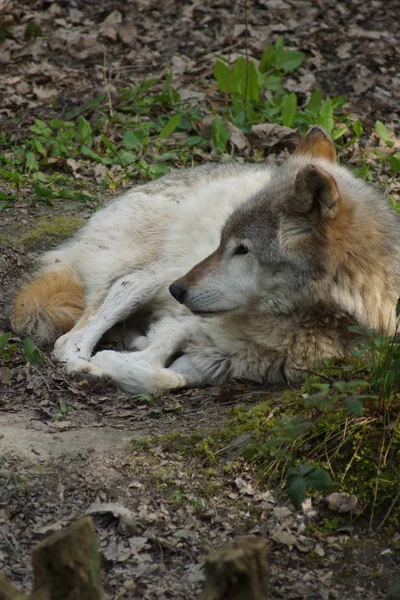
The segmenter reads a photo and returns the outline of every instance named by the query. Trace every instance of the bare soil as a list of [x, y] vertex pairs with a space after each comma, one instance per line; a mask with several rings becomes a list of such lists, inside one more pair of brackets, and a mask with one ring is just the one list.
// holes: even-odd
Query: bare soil
[[[207, 551], [226, 541], [251, 532], [271, 539], [271, 599], [381, 600], [400, 569], [399, 535], [382, 535], [357, 522], [331, 534], [322, 524], [329, 515], [320, 500], [296, 513], [275, 490], [266, 490], [251, 467], [227, 449], [212, 469], [200, 459], [167, 447], [173, 433], [208, 432], [224, 426], [233, 406], [265, 399], [278, 391], [242, 383], [165, 395], [155, 399], [133, 398], [116, 390], [94, 390], [68, 379], [47, 351], [43, 369], [26, 363], [21, 352], [0, 364], [0, 570], [26, 591], [31, 583], [29, 557], [32, 547], [49, 533], [88, 512], [94, 515], [104, 561], [104, 582], [107, 598], [194, 599], [202, 584], [201, 564]], [[131, 85], [152, 74], [158, 76], [173, 68], [178, 89], [202, 94], [213, 65], [212, 55], [245, 52], [245, 13], [236, 18], [232, 1], [178, 0], [19, 2], [0, 2], [0, 16], [14, 33], [0, 45], [0, 113], [4, 130], [15, 134], [32, 123], [33, 117], [51, 118], [70, 111], [103, 90], [111, 96], [117, 88]], [[281, 33], [287, 45], [305, 51], [308, 60], [291, 79], [292, 89], [305, 95], [318, 86], [330, 94], [347, 94], [351, 109], [370, 126], [378, 117], [398, 130], [400, 93], [399, 58], [399, 2], [257, 0], [250, 3], [248, 12], [249, 54], [256, 57]], [[0, 333], [11, 330], [7, 318], [11, 295], [19, 280], [32, 271], [37, 253], [59, 241], [52, 235], [43, 235], [19, 246], [4, 243], [0, 250]], [[0, 214], [0, 233], [11, 236], [30, 231], [45, 216], [89, 217], [92, 205], [65, 207], [61, 201], [52, 207], [32, 203], [25, 197]], [[41, 26], [41, 37], [25, 39], [24, 32], [30, 20]], [[131, 518], [123, 519], [121, 507], [129, 509]], [[56, 96], [56, 107], [49, 105], [49, 97]]]

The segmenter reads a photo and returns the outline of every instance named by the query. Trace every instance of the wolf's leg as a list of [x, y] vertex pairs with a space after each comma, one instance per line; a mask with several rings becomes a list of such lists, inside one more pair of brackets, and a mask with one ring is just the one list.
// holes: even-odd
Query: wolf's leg
[[124, 319], [144, 305], [148, 303], [164, 280], [163, 274], [159, 271], [143, 271], [130, 274], [121, 278], [113, 284], [100, 306], [92, 313], [88, 312], [82, 316], [81, 324], [77, 324], [74, 329], [57, 340], [54, 349], [54, 355], [56, 359], [66, 363], [66, 367], [69, 372], [81, 370], [89, 360], [94, 347], [105, 332], [118, 322]]
[[168, 368], [162, 367], [146, 361], [139, 357], [143, 352], [123, 353], [112, 351], [101, 351], [94, 356], [87, 369], [88, 378], [97, 380], [103, 378], [111, 381], [129, 393], [148, 393], [153, 394], [185, 387], [198, 387], [208, 383], [200, 373], [194, 369], [187, 355], [183, 355]]
[[187, 385], [192, 386], [203, 383], [202, 379], [190, 363], [184, 356], [174, 361], [175, 368], [164, 368], [169, 360], [186, 345], [187, 341], [198, 334], [199, 319], [192, 316], [183, 316], [181, 317], [165, 317], [153, 325], [148, 334], [148, 345], [143, 351], [127, 353], [111, 351], [102, 351], [96, 354], [81, 373], [91, 379], [108, 378], [124, 389], [132, 393], [146, 392], [151, 393], [183, 387]]

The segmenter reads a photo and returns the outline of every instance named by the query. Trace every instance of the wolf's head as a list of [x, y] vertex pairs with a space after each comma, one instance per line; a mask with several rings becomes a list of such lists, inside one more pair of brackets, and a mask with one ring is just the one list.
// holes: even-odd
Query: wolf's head
[[392, 319], [399, 288], [398, 268], [393, 268], [390, 263], [398, 249], [393, 223], [395, 216], [388, 213], [384, 200], [369, 186], [338, 165], [333, 141], [320, 127], [313, 127], [303, 139], [295, 153], [285, 165], [275, 169], [267, 186], [233, 213], [223, 227], [220, 244], [216, 251], [195, 266], [183, 277], [170, 285], [170, 293], [194, 313], [205, 315], [222, 313], [245, 307], [282, 314], [311, 309], [313, 305], [324, 303], [353, 317], [355, 321], [370, 327], [381, 327]]

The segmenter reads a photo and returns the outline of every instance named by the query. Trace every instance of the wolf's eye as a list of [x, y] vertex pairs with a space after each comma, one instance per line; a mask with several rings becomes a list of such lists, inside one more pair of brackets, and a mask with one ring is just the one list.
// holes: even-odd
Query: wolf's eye
[[234, 255], [244, 255], [248, 253], [249, 253], [249, 248], [243, 244], [239, 244], [235, 249], [234, 251]]

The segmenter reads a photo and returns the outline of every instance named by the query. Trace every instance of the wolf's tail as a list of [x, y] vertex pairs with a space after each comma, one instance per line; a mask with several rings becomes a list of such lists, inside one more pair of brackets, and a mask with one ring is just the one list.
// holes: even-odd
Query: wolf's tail
[[84, 306], [84, 286], [78, 274], [71, 268], [39, 271], [33, 280], [24, 285], [14, 299], [12, 310], [11, 323], [15, 333], [29, 336], [40, 345], [53, 344], [58, 337], [71, 329], [81, 316]]

